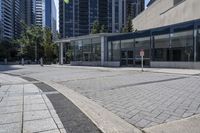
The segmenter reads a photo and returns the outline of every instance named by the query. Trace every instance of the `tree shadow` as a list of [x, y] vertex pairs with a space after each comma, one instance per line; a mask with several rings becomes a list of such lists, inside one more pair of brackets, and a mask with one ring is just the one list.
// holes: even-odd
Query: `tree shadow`
[[22, 68], [16, 67], [13, 65], [0, 65], [0, 73], [3, 72], [9, 71], [18, 70]]

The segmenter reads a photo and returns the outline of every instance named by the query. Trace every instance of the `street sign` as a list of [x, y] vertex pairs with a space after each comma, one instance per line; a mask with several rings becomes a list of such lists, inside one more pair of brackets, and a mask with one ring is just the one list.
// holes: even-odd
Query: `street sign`
[[145, 54], [143, 49], [141, 49], [140, 54], [141, 57], [145, 55], [143, 54]]

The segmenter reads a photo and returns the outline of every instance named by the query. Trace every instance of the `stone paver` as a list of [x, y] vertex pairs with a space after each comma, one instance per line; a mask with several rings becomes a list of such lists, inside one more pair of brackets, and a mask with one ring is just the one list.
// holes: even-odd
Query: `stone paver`
[[[108, 69], [100, 68], [102, 69], [88, 67], [84, 69], [84, 67], [44, 67], [30, 66], [22, 69], [15, 70], [11, 73], [18, 74], [23, 74], [27, 76], [33, 77], [39, 80], [55, 82], [64, 85], [69, 88], [74, 90], [79, 93], [96, 102], [100, 105], [111, 111], [127, 121], [132, 124], [140, 128], [150, 127], [159, 124], [173, 121], [192, 116], [196, 114], [200, 114], [200, 87], [200, 77], [198, 74], [199, 71], [192, 72], [184, 74], [181, 72], [185, 70], [178, 71], [178, 75], [174, 69], [171, 74], [169, 74], [170, 70], [165, 70], [165, 73], [160, 73], [163, 71], [159, 70], [157, 74], [155, 69], [152, 70], [156, 72], [146, 72], [142, 73], [138, 71], [131, 71], [131, 69], [124, 71], [124, 70], [108, 68]], [[195, 75], [191, 74], [195, 73]]]
[[[49, 108], [48, 105], [50, 105], [49, 101], [46, 97], [46, 94], [43, 94], [43, 93], [39, 88], [34, 85], [30, 83], [27, 84], [27, 81], [23, 80], [23, 79], [11, 76], [0, 74], [0, 95], [1, 93], [0, 102], [0, 133], [18, 133], [25, 132], [23, 133], [38, 132], [47, 132], [51, 133], [55, 132], [61, 133], [61, 128], [63, 133], [66, 130], [63, 127], [61, 122], [56, 112], [52, 115], [51, 116], [51, 111], [55, 111], [53, 107]], [[57, 123], [61, 123], [58, 127]]]

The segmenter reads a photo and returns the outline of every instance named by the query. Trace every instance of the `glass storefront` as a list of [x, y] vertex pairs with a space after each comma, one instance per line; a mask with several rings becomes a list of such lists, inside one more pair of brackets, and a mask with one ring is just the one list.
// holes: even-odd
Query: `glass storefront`
[[136, 38], [135, 41], [135, 65], [141, 65], [141, 60], [140, 51], [143, 50], [144, 50], [145, 55], [144, 56], [144, 65], [149, 65], [150, 63], [150, 37], [145, 37], [143, 38]]
[[100, 61], [101, 59], [101, 39], [99, 38], [93, 38], [92, 41], [92, 61]]
[[[188, 28], [184, 25], [178, 26], [177, 25], [170, 27], [162, 29], [158, 28], [159, 29], [153, 29], [148, 31], [135, 33], [131, 34], [125, 34], [109, 36], [105, 36], [105, 40], [109, 40], [104, 45], [105, 51], [104, 55], [105, 61], [112, 62], [116, 62], [121, 64], [121, 66], [141, 66], [141, 60], [140, 51], [143, 50], [145, 54], [144, 59], [144, 65], [149, 66], [151, 61], [164, 62], [170, 61], [168, 62], [193, 62], [195, 58], [194, 55], [196, 49], [196, 61], [200, 61], [200, 27], [196, 28], [197, 32], [194, 32], [193, 27], [197, 27], [200, 22], [197, 24]], [[101, 61], [101, 37], [96, 37], [88, 39], [82, 39], [73, 41], [72, 43], [74, 50], [73, 49], [74, 57], [74, 61]], [[193, 33], [197, 33], [196, 36], [195, 38]], [[196, 42], [196, 48], [194, 46]]]
[[78, 40], [70, 43], [73, 45], [74, 51], [74, 61], [100, 61], [101, 59], [101, 42], [100, 38], [95, 38], [91, 39], [88, 39]]
[[113, 41], [112, 44], [112, 61], [120, 61], [120, 41]]
[[152, 49], [153, 55], [153, 60], [156, 61], [165, 61], [169, 60], [169, 48], [170, 40], [169, 36], [170, 38], [169, 34], [165, 34], [167, 35], [157, 35], [153, 37], [154, 41], [152, 42], [154, 42], [153, 47], [153, 51]]
[[193, 30], [188, 31], [180, 32], [179, 32], [171, 34], [171, 40], [170, 51], [169, 55], [170, 55], [169, 61], [194, 61], [194, 46], [193, 39], [194, 33], [193, 35]]
[[197, 41], [196, 45], [197, 57], [196, 55], [197, 61], [200, 61], [200, 26], [197, 31]]

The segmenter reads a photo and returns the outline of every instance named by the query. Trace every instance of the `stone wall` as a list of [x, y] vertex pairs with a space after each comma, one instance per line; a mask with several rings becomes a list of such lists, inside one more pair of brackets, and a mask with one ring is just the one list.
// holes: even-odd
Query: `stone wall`
[[184, 22], [193, 20], [198, 19], [200, 19], [200, 13], [199, 15], [200, 9], [200, 0], [184, 0], [179, 4], [175, 6], [174, 5], [174, 0], [157, 0], [150, 6], [138, 16], [134, 19], [132, 21], [134, 28], [136, 28], [138, 30], [142, 30], [160, 27], [174, 24]]

